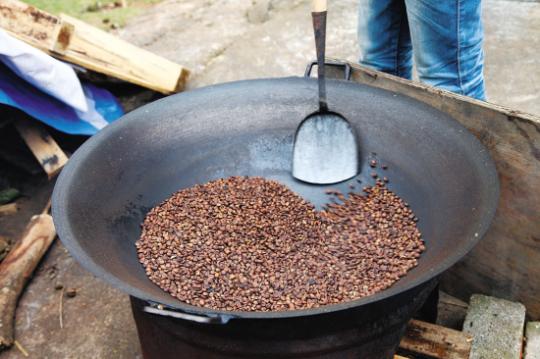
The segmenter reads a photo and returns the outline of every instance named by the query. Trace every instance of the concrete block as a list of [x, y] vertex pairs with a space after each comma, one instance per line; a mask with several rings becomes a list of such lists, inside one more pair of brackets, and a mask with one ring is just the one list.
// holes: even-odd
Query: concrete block
[[524, 359], [540, 359], [540, 322], [528, 322], [526, 326], [526, 341], [525, 348]]
[[520, 359], [522, 351], [522, 343], [526, 309], [522, 304], [492, 297], [481, 295], [473, 295], [471, 298], [468, 311], [464, 322], [463, 331], [474, 336], [470, 355], [470, 359]]

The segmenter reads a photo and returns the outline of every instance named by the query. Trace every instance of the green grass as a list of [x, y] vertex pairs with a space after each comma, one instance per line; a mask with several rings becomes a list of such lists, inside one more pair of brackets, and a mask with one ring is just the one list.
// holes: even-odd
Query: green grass
[[97, 3], [106, 4], [115, 2], [112, 0], [103, 0], [99, 1], [93, 0], [24, 0], [25, 2], [34, 6], [39, 9], [46, 11], [55, 15], [62, 13], [78, 18], [95, 26], [105, 29], [110, 29], [111, 24], [116, 24], [122, 28], [129, 19], [141, 13], [146, 8], [161, 1], [162, 0], [128, 0], [128, 5], [126, 8], [102, 9], [95, 11], [89, 11], [89, 8], [94, 7], [95, 9]]

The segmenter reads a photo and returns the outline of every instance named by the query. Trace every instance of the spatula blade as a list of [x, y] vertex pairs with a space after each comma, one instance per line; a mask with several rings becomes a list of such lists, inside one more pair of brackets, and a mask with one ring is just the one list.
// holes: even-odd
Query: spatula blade
[[357, 139], [353, 128], [343, 117], [333, 113], [317, 113], [310, 116], [300, 124], [295, 137], [292, 173], [295, 178], [305, 182], [317, 184], [328, 184], [341, 182], [355, 176], [359, 171], [359, 158]]

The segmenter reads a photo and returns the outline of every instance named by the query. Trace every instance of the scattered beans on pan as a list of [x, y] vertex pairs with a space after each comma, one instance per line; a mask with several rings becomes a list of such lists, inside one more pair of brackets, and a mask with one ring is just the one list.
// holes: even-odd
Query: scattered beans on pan
[[324, 211], [318, 211], [309, 203], [280, 183], [258, 177], [229, 177], [178, 191], [148, 213], [142, 225], [142, 234], [136, 245], [139, 259], [150, 279], [164, 290], [185, 303], [208, 308], [235, 311], [278, 311], [311, 308], [353, 300], [376, 293], [390, 286], [417, 264], [417, 260], [425, 247], [415, 223], [417, 219], [406, 203], [385, 186], [385, 182], [379, 179], [374, 186], [363, 187], [363, 194], [350, 192], [347, 198], [338, 191], [328, 190], [327, 195], [340, 200], [329, 203]]

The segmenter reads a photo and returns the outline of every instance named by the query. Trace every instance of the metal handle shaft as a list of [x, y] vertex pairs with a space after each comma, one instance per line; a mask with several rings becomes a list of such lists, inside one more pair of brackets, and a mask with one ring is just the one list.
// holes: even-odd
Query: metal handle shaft
[[326, 27], [326, 19], [327, 11], [321, 12], [312, 12], [313, 24], [317, 57], [318, 69], [319, 104], [319, 110], [322, 112], [326, 112], [328, 109], [326, 96], [325, 75], [325, 49]]

